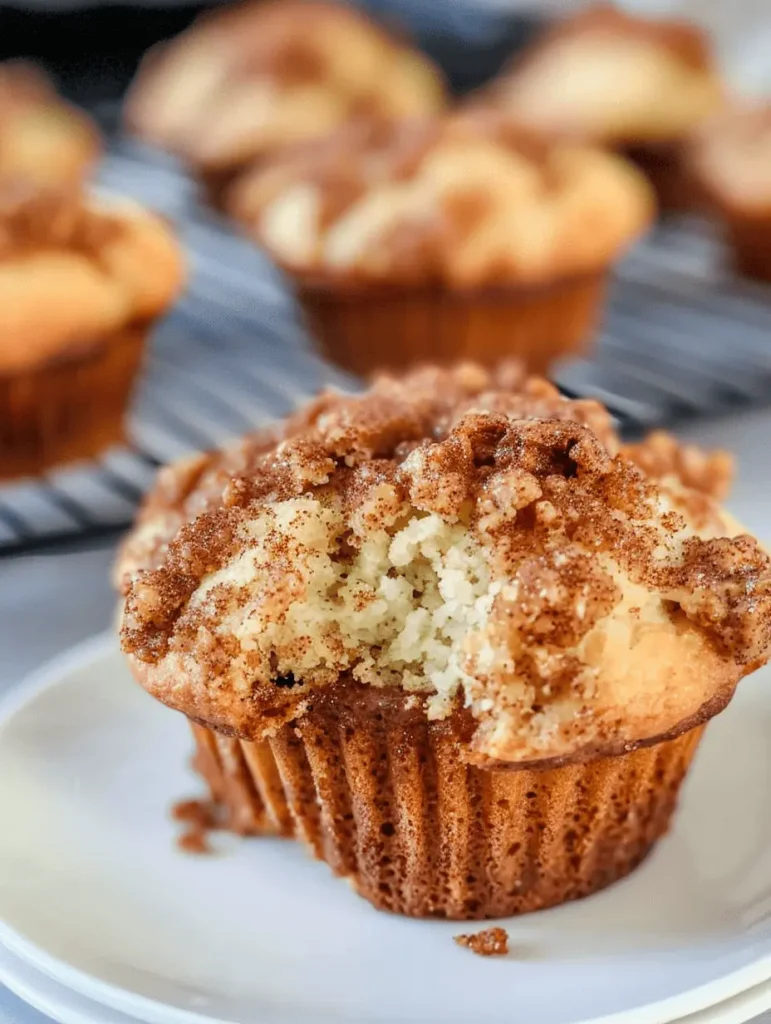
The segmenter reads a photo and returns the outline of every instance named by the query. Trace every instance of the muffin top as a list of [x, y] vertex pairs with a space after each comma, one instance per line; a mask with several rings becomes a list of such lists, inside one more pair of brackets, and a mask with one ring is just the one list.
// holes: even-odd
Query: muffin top
[[514, 283], [536, 284], [603, 268], [647, 226], [653, 214], [653, 201], [647, 184], [631, 165], [599, 150], [569, 145], [548, 145], [511, 126], [494, 113], [479, 113], [419, 124], [360, 125], [314, 145], [306, 146], [244, 176], [229, 190], [227, 207], [286, 269], [325, 281], [335, 277], [350, 285], [369, 282], [441, 284], [459, 288]]
[[406, 118], [436, 112], [446, 104], [445, 88], [439, 71], [423, 55], [348, 6], [314, 0], [277, 0], [241, 5], [203, 17], [179, 37], [152, 51], [143, 64], [128, 99], [127, 118], [130, 127], [148, 140], [174, 151], [207, 172], [225, 172], [292, 143], [324, 135], [353, 118]]
[[723, 89], [705, 34], [689, 21], [655, 20], [632, 16], [604, 3], [589, 7], [547, 31], [521, 59], [517, 59], [476, 100], [493, 105], [517, 123], [548, 134], [575, 136], [611, 144], [663, 142], [679, 138], [722, 103]]
[[693, 137], [689, 155], [692, 169], [703, 188], [722, 204], [730, 205], [748, 212], [771, 215], [771, 103], [748, 107], [729, 109], [706, 122]]
[[178, 294], [184, 277], [183, 256], [170, 230], [157, 218], [131, 203], [92, 199], [78, 190], [44, 190], [20, 185], [0, 188], [0, 372], [13, 372], [85, 349], [122, 327], [150, 320], [164, 311]]
[[47, 186], [76, 184], [87, 174], [100, 152], [100, 138], [96, 127], [83, 111], [67, 103], [58, 95], [49, 79], [38, 67], [22, 61], [0, 62], [0, 181], [18, 180]]
[[383, 376], [361, 398], [325, 394], [288, 422], [228, 449], [164, 470], [116, 567], [125, 597], [121, 639], [134, 674], [155, 697], [216, 729], [255, 740], [302, 716], [322, 689], [367, 686], [401, 688], [406, 700], [435, 720], [464, 710], [474, 723], [467, 756], [511, 762], [550, 761], [621, 751], [684, 730], [721, 709], [740, 677], [767, 660], [771, 646], [771, 563], [754, 539], [741, 534], [719, 510], [712, 492], [724, 490], [729, 469], [725, 455], [706, 456], [659, 435], [652, 443], [623, 448], [603, 407], [591, 401], [568, 401], [546, 382], [508, 367], [493, 376], [471, 364], [451, 370], [422, 369], [401, 380]]

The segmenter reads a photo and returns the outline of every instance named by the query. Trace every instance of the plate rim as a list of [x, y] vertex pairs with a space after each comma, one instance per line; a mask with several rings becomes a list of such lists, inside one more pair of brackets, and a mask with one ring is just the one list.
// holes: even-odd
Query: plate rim
[[[136, 1018], [131, 1018], [64, 985], [0, 943], [0, 985], [38, 1012], [62, 1024], [105, 1024], [104, 1011], [117, 1014], [109, 1024], [136, 1024]], [[61, 994], [93, 1005], [93, 1011], [88, 1007], [85, 1014], [80, 1007], [60, 1003]], [[55, 992], [51, 993], [51, 986], [55, 987]]]
[[[236, 1020], [211, 1016], [173, 1006], [95, 977], [48, 952], [0, 918], [0, 944], [28, 964], [53, 980], [83, 996], [128, 1016], [138, 1017], [144, 1024], [241, 1024]], [[717, 1006], [771, 980], [771, 951], [758, 959], [715, 980], [658, 1001], [600, 1017], [586, 1018], [572, 1024], [653, 1024], [671, 1024], [683, 1018]], [[81, 669], [102, 659], [120, 655], [115, 633], [108, 629], [82, 641], [47, 660], [11, 688], [0, 700], [0, 729], [5, 728], [12, 718], [48, 690], [67, 684], [68, 678]], [[314, 1021], [342, 1021], [346, 1018], [315, 1010]], [[298, 1020], [297, 1015], [287, 1018], [271, 1009], [269, 1021]], [[385, 1022], [386, 1018], [369, 1017], [366, 1024]]]

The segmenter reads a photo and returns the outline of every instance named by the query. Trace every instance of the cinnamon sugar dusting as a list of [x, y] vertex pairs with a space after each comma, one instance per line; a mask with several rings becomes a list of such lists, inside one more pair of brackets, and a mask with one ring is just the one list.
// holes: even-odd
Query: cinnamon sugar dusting
[[121, 642], [139, 679], [162, 700], [220, 728], [255, 739], [306, 713], [316, 691], [345, 677], [374, 686], [399, 686], [420, 696], [429, 718], [443, 718], [465, 703], [478, 725], [473, 745], [480, 753], [509, 760], [561, 756], [588, 746], [635, 742], [674, 729], [768, 657], [771, 646], [771, 568], [767, 554], [749, 536], [734, 537], [709, 493], [709, 458], [654, 440], [658, 461], [635, 449], [637, 464], [624, 454], [606, 411], [596, 403], [565, 400], [552, 386], [510, 368], [496, 375], [470, 365], [452, 370], [420, 369], [402, 380], [382, 376], [363, 397], [323, 396], [284, 425], [229, 449], [164, 472], [119, 560], [126, 598]]
[[456, 944], [467, 948], [477, 955], [486, 957], [507, 955], [509, 951], [507, 931], [500, 927], [493, 927], [471, 934], [461, 934], [454, 937]]
[[646, 182], [633, 168], [609, 153], [578, 146], [548, 146], [492, 111], [466, 111], [451, 117], [422, 123], [367, 123], [345, 128], [324, 141], [287, 151], [286, 155], [244, 174], [230, 190], [227, 201], [230, 212], [290, 271], [354, 286], [373, 282], [443, 284], [463, 288], [523, 282], [534, 284], [594, 271], [609, 264], [649, 224], [654, 204]]

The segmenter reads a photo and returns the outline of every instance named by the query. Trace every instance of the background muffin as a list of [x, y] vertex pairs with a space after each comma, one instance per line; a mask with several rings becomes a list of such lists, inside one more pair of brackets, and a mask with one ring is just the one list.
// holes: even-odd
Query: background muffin
[[60, 97], [43, 71], [31, 63], [15, 61], [0, 62], [0, 182], [17, 180], [49, 186], [76, 185], [88, 174], [100, 153], [100, 138], [96, 126], [84, 112], [66, 102]]
[[0, 477], [34, 473], [68, 460], [95, 455], [124, 437], [123, 419], [150, 325], [167, 309], [179, 291], [183, 277], [182, 256], [169, 230], [157, 219], [130, 203], [98, 201], [76, 190], [61, 192], [18, 186], [0, 190]]
[[424, 56], [349, 6], [312, 0], [277, 0], [265, 3], [249, 3], [204, 16], [178, 38], [152, 51], [143, 63], [127, 100], [126, 119], [130, 128], [148, 140], [176, 152], [198, 169], [215, 188], [244, 165], [300, 141], [327, 135], [341, 124], [357, 118], [408, 118], [435, 112], [446, 104], [441, 72]]
[[771, 103], [744, 108], [733, 108], [710, 120], [693, 138], [689, 156], [691, 170], [709, 208], [724, 224], [732, 246], [736, 264], [741, 273], [771, 282]]
[[653, 203], [645, 182], [630, 165], [598, 150], [540, 143], [493, 115], [478, 115], [418, 125], [363, 126], [294, 153], [244, 177], [228, 192], [227, 208], [292, 277], [314, 333], [327, 352], [342, 365], [359, 372], [408, 365], [423, 358], [447, 362], [466, 357], [492, 363], [507, 355], [520, 355], [533, 368], [544, 369], [556, 356], [583, 348], [597, 320], [606, 273], [626, 246], [643, 231], [652, 217]]
[[246, 772], [255, 785], [230, 788], [235, 802], [272, 805], [270, 778], [281, 781], [276, 817], [288, 806], [298, 834], [377, 906], [421, 916], [484, 917], [536, 909], [589, 893], [632, 870], [668, 826], [678, 791], [706, 721], [726, 705], [739, 679], [765, 661], [771, 649], [771, 563], [759, 546], [722, 515], [706, 485], [714, 466], [722, 489], [726, 464], [661, 442], [621, 450], [607, 412], [595, 402], [568, 402], [549, 383], [510, 371], [501, 379], [470, 365], [453, 371], [422, 370], [404, 380], [382, 379], [363, 397], [324, 396], [274, 433], [168, 471], [118, 566], [126, 594], [121, 641], [133, 672], [152, 695], [189, 716], [198, 727], [225, 734], [232, 760], [216, 742], [208, 746], [222, 773]]
[[689, 205], [687, 186], [682, 177], [681, 153], [683, 141], [691, 130], [723, 104], [724, 89], [706, 35], [693, 23], [670, 19], [649, 19], [628, 15], [608, 4], [592, 5], [549, 30], [473, 101], [488, 104], [505, 113], [513, 122], [553, 137], [581, 138], [614, 148], [634, 158], [650, 176], [665, 207]]

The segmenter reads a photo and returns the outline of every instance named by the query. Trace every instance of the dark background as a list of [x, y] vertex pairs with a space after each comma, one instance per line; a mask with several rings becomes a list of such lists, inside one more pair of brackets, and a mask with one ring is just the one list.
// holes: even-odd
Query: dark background
[[[93, 110], [108, 129], [114, 126], [120, 98], [129, 83], [143, 52], [155, 42], [168, 38], [183, 30], [207, 6], [199, 3], [167, 8], [134, 7], [126, 5], [67, 10], [0, 8], [0, 58], [26, 57], [38, 60], [53, 74], [63, 92], [71, 99]], [[532, 37], [539, 23], [531, 16], [479, 9], [471, 0], [361, 0], [360, 6], [412, 36], [443, 67], [455, 91], [464, 92], [496, 73], [507, 55]]]

